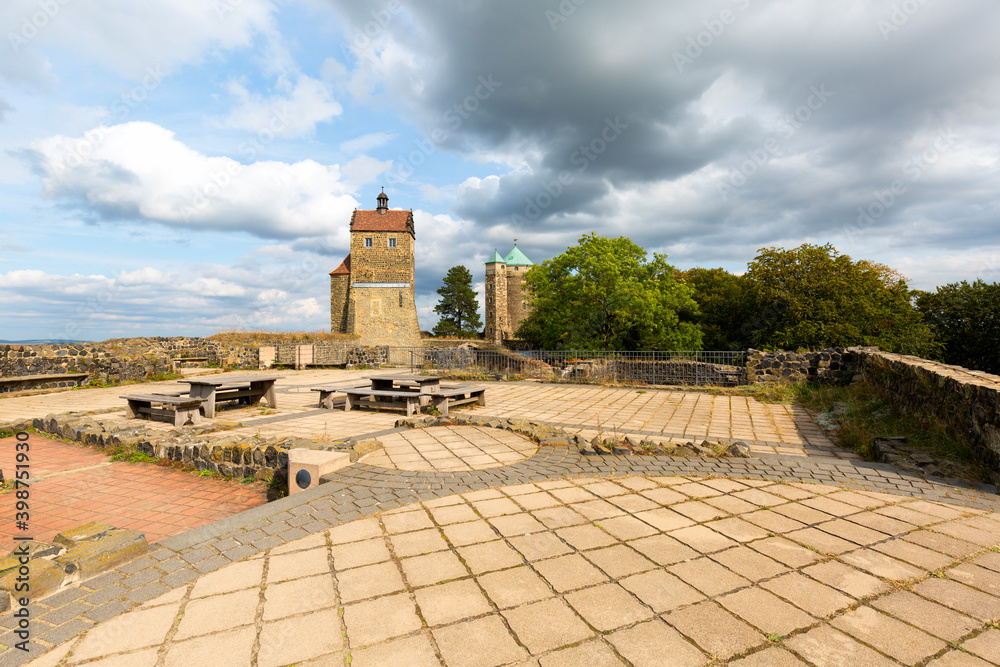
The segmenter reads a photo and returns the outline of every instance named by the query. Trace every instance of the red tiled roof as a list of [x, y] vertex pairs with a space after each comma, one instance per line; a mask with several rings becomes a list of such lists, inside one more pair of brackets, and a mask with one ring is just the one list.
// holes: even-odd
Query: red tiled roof
[[347, 256], [337, 268], [330, 272], [330, 275], [350, 275], [350, 253]]
[[413, 232], [412, 211], [406, 210], [388, 210], [381, 214], [376, 210], [355, 210], [351, 222], [351, 231], [394, 232]]

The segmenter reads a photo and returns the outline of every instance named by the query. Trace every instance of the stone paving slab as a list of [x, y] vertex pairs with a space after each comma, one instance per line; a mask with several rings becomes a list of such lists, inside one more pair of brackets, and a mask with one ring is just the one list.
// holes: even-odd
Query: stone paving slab
[[[585, 457], [568, 448], [545, 448], [526, 461], [498, 468], [463, 472], [410, 472], [356, 464], [331, 475], [331, 482], [158, 543], [145, 557], [33, 605], [32, 653], [0, 652], [0, 665], [16, 665], [47, 651], [68, 656], [62, 664], [125, 653], [130, 664], [148, 656], [169, 664], [193, 654], [212, 656], [225, 646], [235, 655], [255, 655], [259, 665], [323, 658], [323, 662], [381, 660], [413, 650], [430, 664], [470, 664], [462, 648], [473, 640], [493, 647], [509, 663], [555, 664], [576, 653], [642, 662], [634, 628], [646, 622], [666, 648], [680, 640], [697, 649], [691, 664], [706, 664], [711, 659], [738, 661], [775, 648], [814, 663], [826, 644], [850, 656], [896, 664], [892, 647], [872, 645], [848, 620], [832, 622], [860, 606], [901, 623], [946, 642], [970, 642], [984, 634], [1000, 612], [993, 572], [1000, 568], [993, 550], [1000, 541], [1000, 499], [967, 486], [931, 484], [881, 465], [814, 461], [791, 457], [763, 459], [677, 459], [669, 457]], [[176, 622], [164, 630], [160, 618], [214, 617], [198, 599], [258, 590], [256, 601], [232, 596], [234, 620], [223, 628], [180, 631]], [[881, 532], [881, 540], [860, 532], [838, 553], [818, 553], [812, 543], [825, 524], [841, 521]], [[374, 567], [385, 570], [385, 588], [346, 594], [352, 572]], [[735, 628], [731, 644], [701, 634], [693, 620], [705, 615]], [[126, 644], [110, 624], [121, 618], [141, 619], [149, 637]], [[545, 609], [559, 623], [550, 638], [532, 635], [532, 614]], [[329, 633], [302, 632], [327, 620], [344, 624], [345, 644], [325, 643]], [[691, 519], [676, 511], [681, 505], [712, 501], [721, 513]], [[296, 638], [298, 653], [275, 655], [264, 650], [273, 637]], [[914, 542], [922, 553], [906, 562], [883, 553], [889, 543], [904, 551]], [[699, 574], [733, 581], [724, 592], [699, 588]], [[946, 638], [940, 636], [928, 608], [949, 609]], [[0, 645], [13, 646], [13, 617], [0, 617]], [[916, 597], [923, 606], [901, 605], [891, 602], [900, 591]], [[733, 532], [735, 523], [765, 526], [765, 533]], [[785, 613], [765, 623], [757, 612], [760, 605]], [[773, 519], [802, 510], [809, 514], [783, 524]], [[388, 614], [397, 621], [379, 624], [364, 620]], [[949, 645], [925, 657], [945, 657], [955, 650]], [[870, 517], [893, 514], [895, 523], [885, 525]], [[437, 569], [444, 567], [451, 582], [434, 579]], [[912, 570], [920, 574], [903, 581], [890, 578]], [[986, 653], [991, 635], [972, 646]], [[612, 614], [592, 601], [614, 601]], [[926, 553], [937, 554], [935, 562], [919, 565]], [[684, 520], [665, 523], [666, 511]]]

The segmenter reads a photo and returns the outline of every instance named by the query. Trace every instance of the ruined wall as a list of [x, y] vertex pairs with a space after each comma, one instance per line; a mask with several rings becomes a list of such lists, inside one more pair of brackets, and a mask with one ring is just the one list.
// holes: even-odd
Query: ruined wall
[[855, 354], [866, 386], [903, 414], [933, 415], [966, 437], [976, 457], [990, 472], [994, 483], [1000, 482], [1000, 376], [944, 364], [910, 356], [882, 352], [876, 348], [849, 348]]
[[113, 339], [99, 343], [83, 343], [36, 345], [0, 345], [0, 377], [6, 379], [21, 376], [87, 373], [87, 377], [79, 380], [34, 381], [22, 383], [0, 383], [0, 393], [33, 388], [55, 388], [86, 384], [94, 380], [109, 382], [140, 380], [150, 376], [171, 372], [178, 361], [188, 358], [206, 358], [207, 363], [224, 367], [257, 367], [259, 361], [257, 348], [228, 345], [202, 338], [174, 337], [147, 337], [145, 338]]
[[86, 373], [87, 377], [76, 380], [34, 380], [22, 383], [0, 383], [0, 394], [31, 388], [56, 388], [82, 385], [96, 379], [111, 381], [138, 380], [152, 374], [167, 373], [171, 367], [170, 359], [161, 351], [150, 350], [148, 354], [131, 357], [125, 356], [100, 344], [88, 343], [37, 345], [0, 345], [0, 377], [8, 379], [20, 376], [53, 375], [72, 373]]
[[837, 347], [814, 352], [798, 353], [781, 351], [767, 352], [752, 349], [747, 351], [746, 362], [746, 377], [748, 383], [767, 382], [780, 382], [787, 383], [809, 381], [822, 382], [837, 382], [845, 378], [845, 373], [857, 371], [857, 357], [851, 350]]

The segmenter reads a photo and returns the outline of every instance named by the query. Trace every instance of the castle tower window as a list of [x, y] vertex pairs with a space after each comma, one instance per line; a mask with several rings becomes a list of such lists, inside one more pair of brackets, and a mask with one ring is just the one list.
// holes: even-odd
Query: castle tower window
[[399, 306], [402, 307], [403, 307], [403, 295], [401, 291], [399, 294]]
[[373, 247], [373, 238], [371, 237], [365, 237], [364, 242], [365, 248], [369, 248]]
[[389, 238], [388, 241], [388, 247], [391, 248], [395, 248], [396, 246], [396, 239], [394, 238]]

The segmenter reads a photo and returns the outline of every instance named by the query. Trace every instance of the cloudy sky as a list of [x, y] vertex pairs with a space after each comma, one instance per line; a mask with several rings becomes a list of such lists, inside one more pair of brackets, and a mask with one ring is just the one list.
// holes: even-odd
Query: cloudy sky
[[1000, 280], [1000, 39], [1000, 5], [994, 0], [675, 0], [471, 0], [415, 3], [394, 0], [4, 0], [0, 13], [0, 339], [55, 338], [98, 340], [114, 336], [204, 334], [231, 329], [316, 330], [329, 328], [328, 274], [347, 253], [349, 215], [355, 207], [372, 208], [383, 185], [393, 208], [413, 208], [416, 222], [418, 303], [422, 329], [434, 326], [435, 291], [448, 268], [462, 262], [474, 273], [482, 297], [483, 261], [497, 248], [507, 253], [514, 239], [535, 262], [554, 256], [587, 232], [628, 236], [651, 251], [666, 252], [677, 267], [720, 266], [741, 273], [760, 247], [832, 243], [844, 253], [888, 263], [922, 289], [964, 279]]

